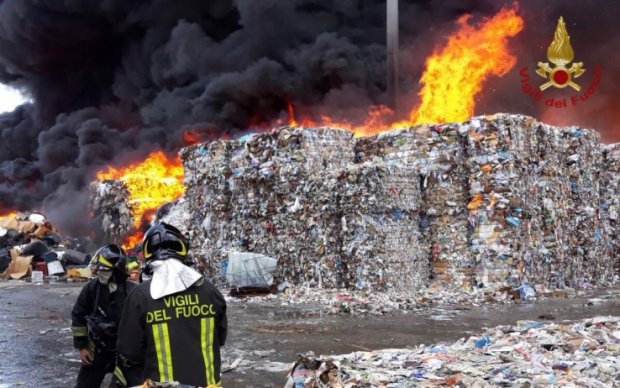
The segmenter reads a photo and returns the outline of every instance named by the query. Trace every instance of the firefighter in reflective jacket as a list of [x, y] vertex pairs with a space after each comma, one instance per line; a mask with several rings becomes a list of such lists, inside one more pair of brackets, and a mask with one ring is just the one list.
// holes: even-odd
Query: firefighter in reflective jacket
[[227, 333], [226, 303], [219, 291], [199, 273], [187, 264], [187, 242], [178, 229], [163, 222], [152, 227], [146, 233], [143, 240], [143, 251], [145, 262], [145, 273], [153, 275], [150, 280], [140, 283], [129, 296], [125, 305], [119, 331], [118, 349], [120, 366], [128, 386], [140, 385], [147, 379], [158, 382], [176, 382], [189, 385], [207, 387], [220, 385], [220, 347], [224, 345]]
[[83, 287], [74, 305], [72, 312], [72, 326], [74, 346], [78, 349], [82, 365], [78, 374], [77, 383], [77, 388], [99, 387], [106, 373], [112, 372], [115, 365], [117, 332], [125, 299], [135, 285], [126, 281], [127, 277], [125, 269], [126, 257], [124, 251], [116, 245], [107, 245], [100, 248], [93, 257], [97, 272], [97, 277], [93, 279]]

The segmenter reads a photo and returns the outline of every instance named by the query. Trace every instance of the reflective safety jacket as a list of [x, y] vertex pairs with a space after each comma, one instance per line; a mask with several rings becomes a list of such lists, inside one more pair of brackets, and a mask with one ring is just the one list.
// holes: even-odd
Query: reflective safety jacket
[[[220, 384], [220, 347], [224, 345], [227, 334], [226, 302], [219, 291], [207, 280], [184, 291], [155, 300], [150, 295], [150, 281], [138, 285], [127, 299], [119, 329], [118, 352], [122, 359], [133, 365], [134, 372], [125, 375], [128, 386], [141, 385], [147, 378], [159, 382], [169, 382], [176, 381], [183, 384], [206, 387]], [[135, 373], [136, 368], [143, 373]]]
[[110, 293], [108, 287], [101, 284], [97, 278], [93, 278], [82, 289], [76, 301], [72, 310], [72, 327], [74, 347], [78, 349], [88, 348], [91, 352], [95, 352], [94, 344], [89, 340], [86, 317], [94, 312], [94, 304], [98, 290], [100, 292], [98, 306], [102, 313], [118, 326], [120, 322], [125, 300], [128, 294], [135, 285], [129, 282], [124, 282], [118, 286], [114, 293]]

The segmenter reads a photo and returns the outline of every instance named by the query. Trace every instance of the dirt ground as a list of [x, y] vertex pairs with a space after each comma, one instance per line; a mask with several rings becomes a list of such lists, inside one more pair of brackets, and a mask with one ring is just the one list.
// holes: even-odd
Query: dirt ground
[[[234, 299], [229, 300], [229, 339], [223, 351], [224, 369], [232, 364], [234, 368], [222, 374], [223, 387], [283, 387], [289, 367], [298, 353], [313, 351], [317, 354], [338, 354], [361, 350], [402, 347], [456, 340], [474, 333], [482, 328], [503, 324], [513, 324], [519, 320], [536, 320], [543, 315], [556, 320], [577, 319], [602, 315], [618, 314], [620, 306], [620, 288], [601, 291], [574, 299], [552, 299], [510, 306], [472, 308], [467, 310], [437, 309], [383, 316], [370, 316], [366, 317], [325, 315], [315, 306], [285, 308]], [[16, 282], [0, 282], [0, 384], [0, 388], [21, 386], [72, 387], [79, 368], [77, 353], [72, 347], [70, 311], [83, 283], [62, 283], [38, 285]]]

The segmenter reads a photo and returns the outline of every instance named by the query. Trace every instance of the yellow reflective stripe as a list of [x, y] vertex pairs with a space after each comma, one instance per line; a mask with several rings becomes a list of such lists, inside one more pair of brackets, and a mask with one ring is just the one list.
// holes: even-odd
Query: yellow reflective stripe
[[174, 381], [173, 372], [173, 368], [171, 358], [170, 341], [168, 327], [167, 323], [158, 324], [152, 325], [153, 336], [157, 354], [158, 362], [158, 367], [160, 379], [161, 382], [167, 382]]
[[83, 326], [75, 326], [73, 327], [72, 328], [72, 332], [74, 337], [84, 337], [88, 335], [88, 332], [87, 327]]
[[209, 326], [209, 341], [210, 347], [209, 345], [210, 361], [210, 368], [211, 384], [215, 384], [214, 361], [213, 349], [214, 341], [214, 318], [208, 318]]
[[98, 262], [105, 265], [106, 266], [110, 268], [113, 268], [114, 266], [112, 263], [107, 260], [102, 256], [101, 255], [98, 259]]
[[125, 378], [124, 377], [122, 370], [118, 367], [120, 366], [115, 366], [114, 373], [113, 373], [119, 383], [121, 383], [123, 387], [126, 387], [127, 386], [127, 382]]
[[157, 324], [152, 326], [153, 335], [157, 356], [158, 361], [159, 379], [161, 381], [168, 381], [166, 378], [164, 368], [161, 342], [159, 332], [159, 326], [161, 326]]
[[96, 349], [95, 345], [89, 337], [89, 341], [87, 347], [92, 356], [93, 354], [94, 356]]
[[215, 378], [213, 358], [213, 347], [214, 329], [213, 318], [201, 318], [201, 347], [205, 366], [207, 386], [216, 385]]
[[166, 358], [166, 362], [170, 381], [174, 381], [173, 372], [173, 366], [171, 358], [170, 340], [169, 335], [168, 327], [167, 323], [162, 323], [164, 338], [164, 342]]

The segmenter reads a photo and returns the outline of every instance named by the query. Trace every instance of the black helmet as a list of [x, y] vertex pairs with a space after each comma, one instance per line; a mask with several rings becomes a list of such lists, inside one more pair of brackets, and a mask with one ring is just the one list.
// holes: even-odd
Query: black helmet
[[175, 258], [181, 261], [185, 261], [187, 256], [188, 244], [182, 233], [178, 229], [171, 225], [165, 223], [161, 223], [153, 226], [145, 233], [142, 245], [143, 253], [145, 261], [149, 262], [155, 260], [163, 260], [171, 258]]
[[113, 244], [109, 244], [99, 248], [93, 257], [91, 263], [95, 264], [97, 269], [107, 269], [116, 270], [125, 276], [126, 272], [126, 255], [122, 248]]

